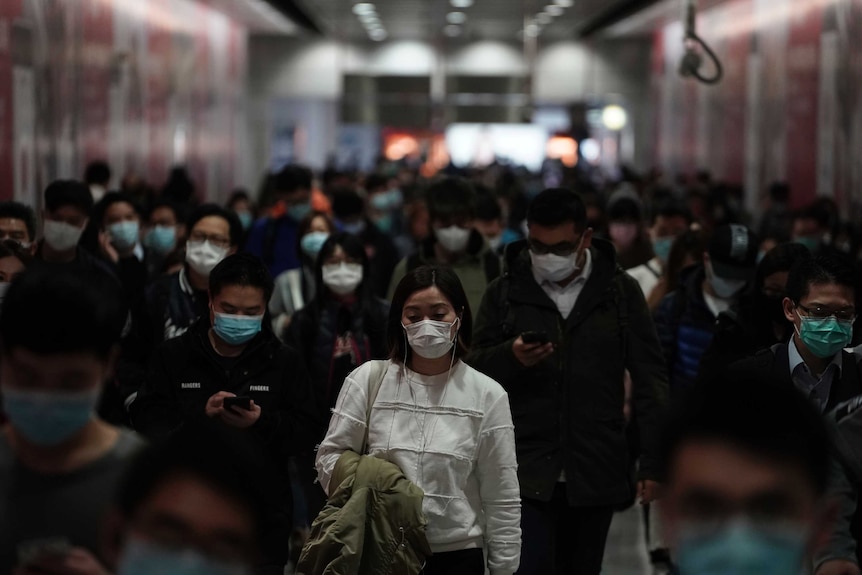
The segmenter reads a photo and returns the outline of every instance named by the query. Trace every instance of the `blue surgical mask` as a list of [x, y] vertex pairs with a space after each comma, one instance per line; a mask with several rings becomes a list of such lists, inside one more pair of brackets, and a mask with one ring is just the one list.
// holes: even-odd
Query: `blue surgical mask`
[[172, 251], [176, 244], [176, 228], [173, 226], [161, 226], [157, 225], [148, 232], [145, 238], [145, 245], [157, 253], [162, 254], [166, 254]]
[[393, 230], [394, 224], [394, 219], [391, 213], [380, 217], [375, 220], [375, 226], [382, 232], [388, 234]]
[[287, 214], [294, 220], [298, 222], [304, 219], [312, 210], [311, 206], [309, 202], [297, 204], [292, 205], [287, 208]]
[[818, 251], [820, 247], [821, 243], [820, 238], [813, 236], [803, 236], [803, 237], [794, 238], [793, 242], [805, 246], [810, 252], [814, 253]]
[[230, 345], [242, 345], [250, 341], [261, 331], [263, 315], [257, 316], [247, 316], [219, 313], [215, 313], [215, 318], [213, 328], [216, 334], [221, 339], [226, 343]]
[[676, 556], [680, 575], [795, 575], [801, 572], [806, 550], [807, 535], [801, 526], [782, 526], [756, 527], [744, 522], [734, 522], [716, 530], [704, 529], [693, 526], [691, 532], [686, 533], [680, 538]]
[[378, 193], [373, 195], [370, 200], [370, 204], [373, 209], [380, 211], [387, 211], [392, 209], [392, 198], [388, 192], [383, 193]]
[[804, 317], [797, 313], [801, 320], [800, 328], [796, 329], [800, 338], [807, 348], [816, 356], [820, 358], [828, 358], [832, 357], [851, 343], [853, 330], [853, 323], [849, 321], [840, 321], [834, 317], [822, 318]]
[[110, 235], [112, 244], [119, 250], [123, 251], [131, 249], [137, 244], [139, 237], [139, 223], [136, 221], [123, 221], [108, 226], [108, 230]]
[[305, 235], [300, 242], [301, 248], [305, 254], [311, 258], [315, 259], [319, 253], [322, 247], [329, 237], [330, 233], [316, 231], [318, 232], [311, 232]]
[[653, 242], [653, 250], [656, 257], [664, 263], [668, 261], [669, 256], [675, 237], [658, 237]]
[[253, 215], [249, 212], [238, 212], [237, 216], [244, 230], [248, 230], [251, 226], [253, 222]]
[[2, 392], [4, 410], [10, 421], [13, 428], [27, 440], [36, 445], [47, 446], [58, 445], [68, 440], [84, 428], [93, 416], [100, 396], [100, 389], [78, 392], [49, 392], [12, 389], [5, 386]]
[[251, 572], [245, 565], [227, 564], [190, 549], [177, 549], [169, 548], [131, 536], [125, 546], [117, 570], [117, 575], [247, 575]]

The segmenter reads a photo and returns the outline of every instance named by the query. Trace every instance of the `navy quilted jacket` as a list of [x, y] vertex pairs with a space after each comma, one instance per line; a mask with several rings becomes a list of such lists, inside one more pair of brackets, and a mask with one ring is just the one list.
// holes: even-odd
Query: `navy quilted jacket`
[[701, 286], [705, 278], [705, 272], [702, 264], [692, 268], [684, 275], [679, 289], [665, 296], [655, 313], [654, 320], [670, 375], [670, 388], [672, 395], [677, 395], [691, 387], [698, 377], [701, 359], [713, 339], [716, 319], [708, 307], [704, 299]]

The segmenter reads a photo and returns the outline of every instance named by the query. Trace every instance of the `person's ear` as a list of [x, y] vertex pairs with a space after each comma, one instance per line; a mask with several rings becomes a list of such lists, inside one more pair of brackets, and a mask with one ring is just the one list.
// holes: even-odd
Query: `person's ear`
[[593, 228], [587, 228], [582, 235], [582, 244], [583, 250], [590, 249], [593, 235]]
[[797, 317], [795, 310], [795, 304], [789, 297], [785, 297], [782, 303], [784, 311], [785, 318], [790, 322], [794, 324]]
[[231, 246], [227, 253], [227, 256], [230, 256], [236, 254], [238, 249], [237, 246]]

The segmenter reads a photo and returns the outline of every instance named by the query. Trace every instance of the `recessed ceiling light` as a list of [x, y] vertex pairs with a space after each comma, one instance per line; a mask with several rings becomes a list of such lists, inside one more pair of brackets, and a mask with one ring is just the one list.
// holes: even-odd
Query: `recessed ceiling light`
[[525, 27], [524, 34], [529, 37], [537, 37], [540, 32], [540, 27], [535, 24], [530, 24]]
[[460, 26], [454, 25], [449, 25], [444, 28], [443, 32], [446, 36], [451, 37], [455, 37], [460, 36], [462, 30]]
[[545, 9], [545, 13], [555, 17], [563, 14], [564, 10], [561, 6], [555, 5], [548, 5]]
[[573, 6], [574, 4], [574, 0], [555, 0], [554, 3], [555, 4], [564, 8], [568, 8]]
[[358, 18], [362, 23], [367, 24], [377, 22], [379, 22], [379, 19], [377, 15], [372, 13], [373, 14], [364, 14], [359, 16]]
[[451, 12], [447, 14], [447, 21], [451, 24], [459, 25], [465, 23], [467, 19], [467, 15], [462, 12]]
[[373, 3], [361, 2], [363, 3], [358, 3], [353, 6], [353, 12], [358, 15], [371, 14], [375, 12], [376, 9]]
[[451, 5], [456, 8], [462, 9], [464, 8], [468, 8], [472, 6], [475, 0], [450, 0]]
[[382, 29], [376, 29], [369, 32], [369, 36], [372, 40], [377, 41], [381, 41], [387, 38], [388, 35], [386, 31]]
[[544, 25], [546, 25], [552, 22], [553, 18], [550, 14], [545, 13], [541, 13], [537, 15], [536, 20], [539, 24]]

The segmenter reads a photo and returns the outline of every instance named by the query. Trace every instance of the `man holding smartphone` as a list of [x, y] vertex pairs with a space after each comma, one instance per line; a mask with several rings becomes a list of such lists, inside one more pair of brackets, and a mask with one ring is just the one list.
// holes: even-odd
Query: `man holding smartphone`
[[264, 263], [257, 256], [241, 253], [226, 258], [211, 271], [209, 279], [210, 313], [184, 334], [161, 345], [154, 354], [146, 380], [131, 408], [132, 421], [137, 429], [152, 439], [164, 439], [186, 424], [214, 420], [232, 428], [244, 430], [263, 447], [281, 467], [280, 492], [271, 494], [273, 506], [282, 509], [283, 525], [267, 533], [264, 548], [268, 565], [275, 571], [286, 563], [292, 511], [287, 464], [290, 455], [311, 454], [324, 426], [318, 420], [316, 403], [304, 365], [296, 352], [282, 344], [272, 332], [264, 316], [274, 283]]
[[[508, 391], [514, 420], [522, 500], [523, 551], [519, 574], [599, 575], [607, 536], [614, 510], [632, 499], [636, 487], [642, 503], [650, 503], [658, 494], [656, 453], [658, 428], [667, 395], [667, 375], [656, 332], [639, 285], [618, 266], [612, 243], [592, 238], [583, 201], [571, 190], [549, 189], [534, 198], [527, 217], [529, 238], [506, 248], [507, 273], [489, 285], [476, 319], [470, 364], [497, 380]], [[635, 453], [629, 453], [624, 415], [624, 370], [631, 372], [634, 406], [640, 439], [640, 477], [635, 487], [629, 472]]]

